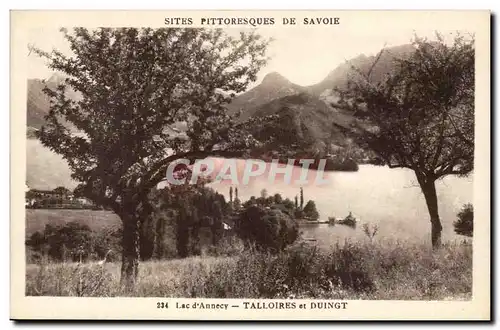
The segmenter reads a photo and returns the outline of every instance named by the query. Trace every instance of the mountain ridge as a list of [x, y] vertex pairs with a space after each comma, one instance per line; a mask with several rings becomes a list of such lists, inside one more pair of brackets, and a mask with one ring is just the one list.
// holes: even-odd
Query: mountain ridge
[[[316, 84], [308, 86], [299, 86], [277, 72], [268, 73], [259, 85], [235, 97], [228, 107], [229, 113], [239, 114], [239, 119], [243, 120], [256, 116], [260, 117], [278, 113], [279, 124], [271, 128], [277, 132], [282, 132], [284, 137], [277, 142], [282, 145], [288, 144], [287, 148], [293, 150], [295, 142], [306, 141], [304, 150], [297, 150], [301, 152], [306, 150], [316, 154], [320, 151], [324, 154], [333, 147], [338, 149], [346, 146], [348, 141], [344, 132], [349, 126], [353, 119], [352, 115], [341, 110], [333, 108], [331, 104], [335, 97], [332, 93], [333, 88], [345, 86], [349, 74], [353, 73], [352, 66], [356, 66], [363, 72], [368, 72], [377, 56], [367, 56], [362, 54], [336, 67], [326, 75], [324, 79]], [[27, 166], [28, 176], [28, 184], [43, 189], [43, 187], [52, 188], [67, 184], [73, 186], [74, 182], [69, 178], [69, 168], [60, 157], [55, 157], [54, 153], [39, 143], [33, 143], [27, 151], [28, 162]], [[57, 85], [63, 78], [57, 75], [51, 77], [44, 82], [40, 79], [28, 79], [27, 124], [28, 137], [35, 130], [40, 128], [44, 121], [43, 116], [48, 113], [50, 106], [48, 99], [42, 91], [44, 84], [51, 86]], [[371, 69], [375, 79], [380, 80], [393, 69], [392, 58], [405, 55], [412, 51], [413, 45], [402, 45], [388, 49], [380, 56], [379, 63]], [[256, 132], [264, 136], [273, 132]], [[56, 172], [62, 175], [51, 175]]]

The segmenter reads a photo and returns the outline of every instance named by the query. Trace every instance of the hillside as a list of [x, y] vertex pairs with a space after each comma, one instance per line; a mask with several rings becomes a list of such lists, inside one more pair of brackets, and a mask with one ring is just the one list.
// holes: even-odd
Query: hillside
[[[356, 74], [356, 71], [366, 74], [371, 70], [370, 78], [374, 82], [379, 82], [383, 80], [386, 74], [390, 73], [393, 69], [395, 62], [393, 60], [406, 57], [414, 51], [414, 47], [410, 44], [392, 47], [383, 50], [381, 55], [380, 53], [373, 56], [360, 55], [341, 64], [333, 70], [319, 83], [306, 87], [306, 90], [315, 95], [325, 98], [332, 95], [332, 89], [346, 87], [349, 77]], [[374, 62], [380, 54], [380, 57], [374, 66]]]
[[345, 62], [334, 69], [319, 83], [309, 86], [300, 86], [292, 83], [284, 77], [277, 73], [268, 74], [260, 85], [236, 97], [229, 106], [230, 111], [241, 111], [240, 120], [244, 120], [254, 117], [261, 117], [274, 114], [279, 115], [278, 124], [271, 127], [256, 127], [256, 133], [262, 140], [273, 135], [279, 136], [274, 146], [286, 147], [285, 149], [295, 148], [299, 145], [305, 149], [310, 149], [315, 153], [330, 150], [330, 145], [335, 148], [345, 146], [347, 137], [345, 131], [354, 119], [351, 114], [342, 110], [332, 108], [331, 104], [336, 100], [333, 89], [346, 87], [349, 77], [354, 77], [360, 73], [366, 74], [370, 71], [370, 77], [373, 82], [380, 82], [393, 70], [395, 63], [395, 58], [406, 58], [414, 49], [412, 45], [402, 45], [385, 49], [380, 53], [372, 56], [360, 55]]
[[44, 118], [48, 113], [50, 106], [48, 97], [43, 93], [43, 89], [45, 85], [41, 80], [37, 79], [29, 79], [27, 85], [27, 125], [38, 129], [42, 126], [44, 122]]
[[231, 113], [235, 113], [241, 110], [241, 119], [244, 120], [252, 116], [255, 110], [262, 105], [279, 98], [300, 93], [306, 90], [302, 87], [292, 83], [277, 72], [273, 72], [266, 75], [263, 80], [262, 83], [250, 90], [238, 96], [229, 104], [228, 108]]
[[[42, 90], [47, 87], [53, 90], [61, 83], [62, 83], [64, 78], [59, 74], [55, 73], [48, 80], [36, 79], [29, 79], [27, 82], [27, 124], [28, 128], [40, 129], [45, 121], [44, 117], [49, 113], [50, 107], [50, 102], [48, 97]], [[68, 90], [67, 95], [70, 99], [78, 100], [79, 96], [75, 91]], [[75, 130], [71, 124], [67, 123], [68, 127], [73, 130]]]
[[371, 69], [371, 76], [373, 80], [377, 82], [382, 80], [387, 73], [391, 72], [394, 65], [394, 58], [406, 58], [414, 49], [412, 45], [408, 44], [384, 49], [380, 57], [375, 66], [373, 64], [379, 54], [368, 56], [362, 54], [349, 60], [339, 65], [329, 73], [323, 80], [316, 84], [308, 86], [301, 86], [293, 83], [278, 73], [274, 72], [267, 74], [259, 85], [246, 92], [241, 94], [234, 98], [228, 108], [233, 113], [242, 110], [241, 118], [246, 119], [252, 116], [257, 108], [269, 102], [287, 96], [307, 92], [320, 98], [327, 101], [331, 94], [331, 90], [335, 88], [341, 88], [346, 86], [349, 76], [355, 74], [357, 70], [366, 73]]
[[[348, 141], [344, 132], [354, 118], [348, 113], [331, 107], [330, 103], [334, 98], [331, 91], [332, 88], [345, 86], [348, 76], [353, 73], [353, 66], [364, 72], [368, 72], [377, 56], [360, 55], [340, 65], [333, 70], [320, 83], [310, 86], [300, 86], [291, 82], [280, 74], [275, 72], [266, 75], [261, 84], [237, 96], [227, 108], [234, 114], [241, 110], [240, 120], [244, 120], [255, 116], [259, 117], [274, 114], [279, 116], [279, 125], [268, 127], [257, 127], [255, 133], [261, 137], [273, 135], [279, 136], [273, 147], [283, 147], [287, 150], [295, 150], [296, 154], [308, 149], [308, 153], [317, 153], [345, 146]], [[27, 181], [31, 188], [50, 189], [63, 185], [71, 189], [77, 185], [70, 177], [70, 172], [66, 163], [62, 158], [41, 145], [37, 140], [28, 139], [27, 154]], [[27, 105], [28, 137], [33, 137], [33, 132], [43, 124], [43, 117], [49, 112], [49, 101], [42, 91], [44, 84], [40, 79], [28, 80], [28, 100]], [[413, 45], [403, 45], [386, 49], [372, 71], [373, 80], [379, 81], [392, 70], [394, 57], [405, 57], [413, 51]], [[61, 81], [62, 77], [56, 74], [45, 82], [51, 89]], [[173, 134], [181, 134], [185, 128], [182, 124], [171, 129]], [[73, 93], [69, 97], [78, 98], [77, 94]]]
[[304, 92], [302, 93], [281, 98], [272, 101], [256, 109], [253, 116], [258, 117], [262, 117], [272, 115], [278, 115], [277, 126], [273, 125], [271, 131], [261, 130], [257, 135], [262, 138], [266, 138], [270, 136], [277, 136], [276, 144], [281, 146], [286, 145], [292, 147], [296, 146], [311, 147], [314, 149], [324, 149], [327, 144], [332, 143], [339, 145], [343, 145], [346, 138], [344, 132], [349, 126], [353, 119], [351, 115], [331, 107], [314, 95]]

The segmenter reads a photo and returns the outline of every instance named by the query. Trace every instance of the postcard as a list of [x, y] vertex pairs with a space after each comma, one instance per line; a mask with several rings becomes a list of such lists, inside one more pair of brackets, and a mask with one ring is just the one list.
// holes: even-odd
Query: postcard
[[159, 320], [490, 320], [490, 221], [490, 11], [471, 11], [227, 10], [89, 11], [46, 11], [11, 11], [11, 212], [10, 227], [11, 319]]

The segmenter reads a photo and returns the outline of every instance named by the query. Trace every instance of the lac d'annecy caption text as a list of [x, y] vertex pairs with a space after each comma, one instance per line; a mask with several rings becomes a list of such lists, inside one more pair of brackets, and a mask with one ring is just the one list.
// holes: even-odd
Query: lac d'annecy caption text
[[233, 309], [274, 310], [297, 309], [317, 309], [315, 310], [324, 309], [347, 309], [348, 302], [342, 301], [328, 301], [306, 302], [299, 302], [289, 301], [285, 302], [281, 301], [277, 302], [270, 301], [258, 302], [243, 301], [238, 303], [230, 303], [222, 302], [218, 303], [210, 302], [198, 301], [186, 303], [187, 302], [164, 302], [158, 301], [156, 308], [160, 309], [207, 310], [228, 310]]

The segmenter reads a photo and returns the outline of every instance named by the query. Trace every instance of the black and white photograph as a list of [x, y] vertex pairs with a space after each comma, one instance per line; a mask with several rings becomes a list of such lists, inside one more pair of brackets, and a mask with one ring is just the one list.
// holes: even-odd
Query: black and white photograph
[[489, 192], [489, 99], [489, 12], [400, 12], [290, 12], [171, 12], [151, 14], [150, 25], [108, 24], [96, 17], [96, 24], [79, 23], [77, 12], [72, 21], [20, 24], [16, 64], [23, 69], [15, 79], [17, 135], [11, 142], [21, 156], [17, 167], [17, 204], [12, 216], [11, 239], [17, 242], [11, 270], [22, 299], [75, 298], [75, 304], [87, 298], [138, 298], [152, 298], [147, 307], [167, 319], [176, 313], [219, 313], [220, 320], [246, 312], [280, 313], [285, 320], [316, 312], [357, 315], [369, 312], [355, 303], [384, 301], [386, 307], [407, 301], [471, 303], [470, 314], [479, 319], [489, 318], [489, 265], [490, 215]]

